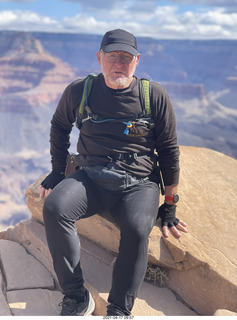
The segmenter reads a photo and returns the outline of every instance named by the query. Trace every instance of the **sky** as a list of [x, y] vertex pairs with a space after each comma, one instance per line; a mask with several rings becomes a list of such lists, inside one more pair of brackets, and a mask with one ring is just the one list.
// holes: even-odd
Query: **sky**
[[160, 39], [237, 39], [237, 0], [201, 0], [197, 1], [189, 0], [98, 0], [16, 0], [14, 1], [0, 0], [0, 30], [34, 31], [49, 32], [77, 33], [96, 34], [103, 35], [106, 31], [118, 28], [125, 29], [133, 33], [137, 36], [142, 36]]

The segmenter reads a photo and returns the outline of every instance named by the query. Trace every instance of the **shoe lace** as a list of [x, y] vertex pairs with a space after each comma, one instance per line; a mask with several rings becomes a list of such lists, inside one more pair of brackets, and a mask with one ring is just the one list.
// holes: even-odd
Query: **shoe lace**
[[78, 304], [76, 299], [64, 298], [62, 302], [58, 304], [62, 307], [62, 310], [60, 314], [62, 316], [72, 315], [76, 315], [77, 311], [77, 308]]

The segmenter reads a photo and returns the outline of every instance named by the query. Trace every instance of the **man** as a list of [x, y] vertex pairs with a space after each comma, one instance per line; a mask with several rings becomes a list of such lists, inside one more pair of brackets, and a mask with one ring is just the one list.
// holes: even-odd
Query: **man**
[[41, 197], [46, 197], [43, 211], [47, 238], [56, 273], [64, 294], [61, 315], [88, 315], [94, 311], [94, 302], [89, 292], [85, 289], [80, 264], [80, 242], [75, 226], [75, 221], [108, 211], [120, 228], [121, 234], [119, 251], [113, 272], [111, 289], [108, 300], [107, 315], [130, 315], [135, 300], [145, 275], [147, 265], [148, 237], [157, 219], [159, 204], [159, 176], [157, 172], [157, 160], [154, 150], [159, 153], [159, 163], [163, 176], [165, 187], [165, 203], [159, 209], [164, 235], [168, 237], [168, 227], [177, 237], [181, 237], [178, 229], [187, 233], [186, 224], [175, 217], [176, 203], [178, 199], [177, 191], [179, 176], [179, 149], [177, 143], [175, 115], [167, 93], [160, 85], [154, 82], [151, 83], [151, 93], [152, 119], [145, 119], [141, 115], [141, 103], [139, 87], [140, 80], [133, 76], [140, 57], [135, 36], [125, 30], [118, 29], [107, 32], [104, 36], [97, 56], [102, 72], [94, 80], [92, 89], [88, 99], [88, 118], [81, 123], [77, 149], [79, 156], [79, 169], [65, 179], [64, 174], [69, 145], [69, 137], [73, 124], [77, 117], [80, 102], [82, 98], [85, 79], [79, 79], [69, 85], [63, 93], [51, 122], [51, 131], [50, 136], [52, 163], [52, 171], [41, 184]]

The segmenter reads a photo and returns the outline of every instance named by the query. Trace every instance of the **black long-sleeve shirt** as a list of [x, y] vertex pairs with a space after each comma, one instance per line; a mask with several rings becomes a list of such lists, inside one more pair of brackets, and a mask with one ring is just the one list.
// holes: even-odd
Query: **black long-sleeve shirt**
[[[125, 134], [126, 124], [122, 123], [124, 118], [136, 119], [141, 110], [141, 106], [139, 94], [139, 80], [135, 77], [128, 88], [115, 90], [106, 86], [103, 75], [99, 74], [95, 79], [93, 83], [93, 87], [89, 97], [89, 106], [93, 113], [99, 115], [104, 118], [120, 119], [122, 121], [98, 123], [94, 123], [89, 120], [84, 122], [81, 128], [77, 146], [77, 150], [79, 154], [92, 156], [106, 156], [118, 153], [124, 153], [151, 154], [155, 149], [159, 155], [159, 163], [162, 173], [165, 185], [177, 185], [179, 180], [179, 148], [177, 144], [176, 125], [176, 121], [174, 111], [171, 102], [167, 93], [162, 86], [155, 82], [151, 82], [151, 105], [153, 116], [155, 123], [155, 129], [150, 129], [143, 122], [135, 121], [133, 127], [129, 130], [129, 134]], [[66, 88], [60, 100], [57, 108], [51, 122], [51, 131], [50, 136], [52, 163], [53, 169], [62, 172], [65, 168], [67, 155], [70, 144], [70, 133], [77, 116], [78, 110], [82, 95], [85, 78], [74, 81]], [[117, 161], [116, 164], [121, 168], [126, 170], [139, 177], [144, 177], [150, 174], [154, 170], [155, 164], [155, 158], [149, 155], [140, 157], [133, 161]]]

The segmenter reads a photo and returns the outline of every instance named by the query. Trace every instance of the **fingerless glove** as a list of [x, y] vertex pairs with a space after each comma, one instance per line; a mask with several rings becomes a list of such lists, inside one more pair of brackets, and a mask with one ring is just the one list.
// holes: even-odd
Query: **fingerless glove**
[[48, 189], [52, 189], [60, 182], [65, 178], [65, 175], [56, 171], [53, 170], [42, 182], [41, 184], [43, 188]]
[[170, 228], [177, 225], [179, 223], [179, 219], [175, 217], [176, 213], [176, 206], [174, 205], [170, 205], [166, 203], [165, 203], [160, 206], [158, 211], [158, 215], [157, 219], [160, 218], [161, 218], [161, 223], [163, 228], [163, 226], [167, 226]]

